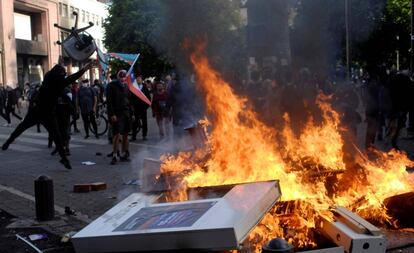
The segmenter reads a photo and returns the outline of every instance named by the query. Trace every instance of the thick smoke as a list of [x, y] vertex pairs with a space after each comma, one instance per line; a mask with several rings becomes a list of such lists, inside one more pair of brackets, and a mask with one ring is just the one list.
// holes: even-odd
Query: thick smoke
[[[368, 0], [369, 1], [345, 0], [251, 0], [245, 1], [227, 0], [163, 0], [154, 5], [158, 16], [158, 23], [150, 37], [151, 44], [162, 54], [166, 55], [171, 63], [175, 64], [180, 86], [177, 95], [186, 116], [185, 124], [190, 124], [203, 115], [202, 97], [197, 95], [194, 81], [191, 77], [193, 70], [189, 59], [190, 51], [185, 43], [197, 43], [201, 40], [207, 40], [206, 52], [212, 64], [235, 89], [249, 97], [253, 105], [264, 121], [271, 125], [282, 122], [281, 115], [286, 111], [293, 117], [292, 122], [298, 125], [298, 131], [309, 116], [319, 119], [318, 110], [313, 102], [319, 90], [329, 94], [345, 90], [333, 84], [343, 82], [346, 76], [345, 65], [345, 3], [348, 1], [350, 37], [351, 48], [358, 43], [366, 40], [379, 22], [386, 1]], [[243, 21], [243, 7], [248, 12]], [[246, 27], [241, 21], [248, 22]]]

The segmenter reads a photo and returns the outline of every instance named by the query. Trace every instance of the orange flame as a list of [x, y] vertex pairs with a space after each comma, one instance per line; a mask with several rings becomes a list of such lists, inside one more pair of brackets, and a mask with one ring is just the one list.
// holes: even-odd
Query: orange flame
[[[194, 51], [191, 56], [197, 78], [197, 85], [205, 95], [208, 115], [210, 115], [212, 128], [206, 146], [193, 152], [186, 152], [162, 157], [163, 163], [161, 168], [163, 173], [171, 173], [182, 178], [182, 184], [177, 187], [177, 195], [173, 198], [182, 200], [186, 198], [185, 187], [211, 186], [280, 179], [283, 201], [302, 200], [313, 207], [314, 212], [309, 212], [299, 204], [289, 209], [292, 213], [288, 214], [275, 210], [267, 214], [260, 225], [256, 227], [249, 237], [254, 249], [258, 250], [260, 244], [276, 236], [288, 239], [298, 247], [316, 245], [309, 237], [309, 230], [315, 227], [317, 215], [329, 215], [327, 211], [331, 205], [336, 204], [348, 207], [362, 215], [384, 222], [392, 220], [387, 215], [382, 203], [386, 197], [414, 190], [407, 180], [406, 167], [414, 165], [404, 154], [394, 151], [387, 153], [377, 152], [378, 159], [372, 162], [361, 153], [358, 160], [360, 174], [349, 176], [344, 162], [343, 143], [339, 128], [340, 116], [332, 108], [329, 102], [330, 98], [320, 94], [316, 102], [322, 112], [323, 122], [317, 125], [311, 118], [300, 136], [295, 136], [289, 124], [289, 116], [285, 114], [285, 126], [281, 134], [263, 124], [252, 109], [247, 106], [246, 99], [235, 94], [231, 87], [211, 65], [203, 52], [204, 45], [200, 44]], [[327, 171], [331, 173], [346, 173], [335, 175], [339, 183], [347, 181], [351, 188], [338, 190], [332, 194], [327, 193], [327, 177], [322, 175]], [[282, 228], [287, 216], [296, 217], [295, 226], [295, 235], [291, 235]]]

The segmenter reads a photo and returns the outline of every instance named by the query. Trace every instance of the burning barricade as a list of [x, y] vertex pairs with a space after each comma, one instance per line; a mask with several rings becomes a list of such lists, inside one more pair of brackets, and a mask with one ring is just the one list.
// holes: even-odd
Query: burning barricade
[[[274, 238], [282, 238], [294, 246], [296, 251], [311, 250], [315, 252], [385, 252], [386, 242], [379, 229], [366, 221], [368, 220], [376, 225], [391, 228], [398, 228], [398, 201], [391, 201], [397, 195], [412, 192], [413, 188], [407, 178], [406, 168], [414, 165], [405, 154], [397, 151], [383, 152], [373, 150], [370, 158], [357, 150], [351, 160], [347, 159], [344, 149], [344, 140], [341, 135], [340, 116], [330, 105], [330, 98], [320, 94], [316, 102], [321, 112], [322, 121], [317, 123], [311, 117], [298, 135], [291, 128], [289, 115], [284, 115], [284, 127], [279, 132], [261, 122], [254, 111], [247, 105], [246, 100], [236, 95], [231, 88], [210, 65], [201, 47], [197, 47], [191, 57], [200, 88], [205, 95], [207, 110], [212, 122], [204, 120], [203, 125], [211, 131], [208, 135], [197, 135], [207, 139], [202, 146], [198, 141], [195, 150], [161, 157], [161, 162], [147, 161], [152, 172], [146, 174], [148, 178], [153, 178], [152, 184], [163, 183], [157, 190], [168, 189], [167, 193], [163, 194], [164, 204], [148, 200], [140, 195], [120, 203], [117, 209], [111, 210], [75, 237], [74, 245], [87, 244], [86, 238], [96, 229], [104, 227], [103, 223], [111, 224], [111, 230], [104, 230], [102, 237], [114, 235], [117, 245], [128, 245], [122, 238], [134, 238], [134, 234], [140, 234], [140, 239], [136, 238], [135, 250], [198, 249], [209, 250], [222, 250], [237, 249], [248, 252], [260, 252], [262, 246]], [[234, 186], [226, 194], [213, 198], [216, 204], [203, 204], [189, 209], [205, 210], [198, 217], [194, 212], [169, 206], [193, 203], [190, 189], [201, 189], [205, 187], [219, 187]], [[171, 221], [183, 221], [185, 210], [195, 217], [193, 223], [177, 228], [158, 231], [154, 224], [167, 224]], [[272, 182], [277, 179], [281, 191], [269, 192], [258, 190]], [[227, 227], [217, 222], [224, 217], [231, 223], [233, 238], [219, 229]], [[216, 205], [220, 206], [221, 198], [228, 202], [223, 206], [238, 207], [232, 211], [213, 211]], [[154, 246], [163, 236], [171, 242], [168, 247]], [[149, 211], [142, 211], [147, 207], [160, 209], [155, 210], [158, 216], [148, 216]], [[214, 237], [213, 242], [204, 237], [206, 243], [200, 242], [196, 234]], [[201, 225], [212, 233], [207, 235], [194, 228]], [[253, 185], [260, 186], [252, 192], [239, 189]], [[237, 229], [238, 219], [246, 225], [242, 233]], [[330, 250], [318, 251], [325, 243]], [[200, 203], [208, 203], [212, 199], [205, 197]], [[127, 252], [132, 249], [125, 246], [120, 249]], [[245, 207], [252, 210], [244, 212]], [[140, 205], [139, 209], [131, 208]], [[225, 216], [230, 213], [236, 216]], [[167, 233], [174, 232], [174, 236]]]

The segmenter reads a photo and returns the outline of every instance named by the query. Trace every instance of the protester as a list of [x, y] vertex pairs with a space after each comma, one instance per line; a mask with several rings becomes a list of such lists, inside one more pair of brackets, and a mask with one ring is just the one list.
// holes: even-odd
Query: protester
[[15, 110], [17, 106], [18, 102], [18, 93], [16, 89], [13, 89], [9, 86], [7, 86], [6, 91], [7, 96], [6, 99], [6, 104], [5, 113], [8, 126], [11, 126], [11, 115], [12, 115], [17, 118], [17, 119], [22, 120], [22, 116], [21, 118], [18, 114], [16, 114]]
[[407, 118], [407, 114], [410, 109], [410, 105], [412, 102], [412, 83], [409, 76], [407, 72], [402, 71], [392, 75], [390, 79], [390, 83], [388, 89], [391, 102], [391, 107], [389, 115], [389, 127], [388, 134], [391, 138], [391, 144], [393, 148], [399, 150], [399, 147], [397, 142], [401, 130], [405, 125]]
[[79, 90], [78, 99], [78, 106], [77, 110], [80, 111], [84, 125], [85, 139], [89, 138], [89, 127], [91, 123], [96, 137], [99, 138], [97, 131], [97, 125], [95, 120], [95, 116], [97, 105], [97, 95], [92, 87], [89, 86], [89, 80], [83, 80], [81, 86]]
[[377, 132], [379, 128], [379, 117], [380, 113], [379, 94], [380, 83], [379, 74], [377, 69], [369, 69], [369, 78], [366, 85], [364, 95], [365, 93], [364, 103], [365, 101], [365, 117], [367, 124], [366, 134], [365, 141], [365, 148], [367, 149], [372, 148], [375, 142]]
[[[74, 109], [72, 101], [72, 95], [71, 90], [68, 85], [63, 91], [61, 95], [58, 98], [58, 102], [56, 108], [56, 113], [58, 126], [60, 130], [62, 138], [62, 140], [66, 155], [70, 155], [69, 146], [70, 136], [69, 132], [70, 124], [70, 118], [73, 113]], [[52, 155], [56, 154], [58, 151], [56, 147], [55, 149], [52, 153]]]
[[7, 116], [6, 116], [4, 111], [6, 103], [6, 98], [7, 100], [6, 94], [6, 90], [5, 92], [4, 88], [2, 84], [0, 84], [0, 116], [4, 118], [7, 122], [2, 126], [9, 126]]
[[45, 74], [43, 84], [40, 88], [38, 95], [32, 106], [28, 111], [25, 118], [17, 127], [3, 145], [1, 150], [7, 150], [10, 144], [27, 129], [40, 122], [47, 130], [52, 137], [61, 158], [60, 162], [68, 169], [72, 168], [69, 161], [66, 156], [63, 146], [61, 135], [58, 126], [56, 118], [56, 107], [59, 95], [61, 94], [65, 87], [81, 77], [92, 64], [88, 63], [78, 72], [69, 76], [66, 76], [66, 70], [60, 65], [55, 65], [50, 71]]
[[97, 95], [98, 100], [98, 104], [100, 104], [104, 102], [104, 88], [103, 86], [98, 79], [95, 79], [93, 83], [93, 85], [92, 87]]
[[160, 82], [156, 84], [156, 88], [153, 95], [152, 108], [153, 115], [156, 119], [159, 130], [160, 138], [164, 137], [164, 134], [169, 135], [169, 130], [170, 114], [169, 109], [167, 106], [168, 99], [168, 95], [162, 83], [161, 84]]
[[[135, 141], [137, 136], [138, 130], [138, 126], [141, 125], [142, 129], [142, 136], [143, 140], [147, 140], [148, 125], [147, 120], [147, 110], [150, 106], [132, 93], [130, 94], [131, 100], [131, 104], [133, 108], [134, 112], [135, 120], [133, 121], [132, 130], [132, 136], [131, 141]], [[137, 79], [138, 87], [146, 97], [151, 101], [151, 97], [149, 92], [147, 88], [144, 84], [141, 76], [138, 76]]]
[[[36, 100], [39, 92], [40, 86], [40, 84], [35, 84], [37, 85], [32, 85], [29, 89], [27, 97], [29, 104], [28, 108], [29, 110], [34, 107], [34, 103]], [[37, 123], [37, 132], [40, 133], [41, 133], [40, 127], [40, 123]], [[50, 145], [49, 148], [51, 147]]]
[[[79, 86], [78, 82], [74, 82], [71, 87], [72, 99], [73, 108], [75, 108], [72, 115], [72, 124], [74, 128], [74, 132], [77, 133], [79, 133], [80, 132], [77, 126], [77, 121], [79, 118], [79, 114], [77, 110], [78, 106], [78, 102]], [[70, 130], [72, 126], [71, 125], [69, 131]]]
[[122, 155], [118, 158], [122, 161], [129, 161], [129, 147], [128, 134], [130, 130], [131, 117], [133, 114], [133, 109], [130, 103], [129, 98], [129, 92], [128, 87], [126, 82], [127, 74], [126, 70], [120, 70], [117, 75], [117, 80], [112, 81], [108, 86], [107, 97], [107, 106], [108, 118], [110, 119], [113, 138], [112, 143], [113, 147], [111, 164], [113, 165], [117, 163], [118, 159], [117, 160], [119, 140], [121, 139], [122, 143], [122, 149], [121, 147]]

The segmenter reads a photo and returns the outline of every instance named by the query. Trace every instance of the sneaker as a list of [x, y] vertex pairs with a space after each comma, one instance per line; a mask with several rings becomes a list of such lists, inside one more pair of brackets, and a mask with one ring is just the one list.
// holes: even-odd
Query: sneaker
[[130, 162], [130, 159], [129, 158], [125, 156], [121, 156], [120, 159], [121, 162]]
[[126, 151], [124, 155], [120, 157], [120, 161], [127, 162], [131, 161], [130, 160], [129, 158], [130, 154], [129, 156], [129, 151]]
[[141, 139], [144, 141], [148, 140], [147, 139], [147, 137], [145, 136]]
[[[107, 157], [113, 157], [113, 152], [112, 152], [108, 154], [107, 153]], [[121, 152], [117, 151], [117, 156], [120, 157], [120, 153]]]
[[63, 159], [60, 160], [60, 164], [61, 162], [65, 167], [67, 169], [72, 169], [71, 165], [68, 159], [63, 158]]
[[58, 150], [55, 148], [51, 153], [52, 156], [57, 154]]
[[86, 139], [90, 138], [89, 137], [89, 135], [87, 135], [83, 138]]
[[9, 146], [9, 144], [8, 143], [4, 143], [2, 146], [2, 150], [7, 150]]
[[116, 156], [113, 156], [111, 162], [110, 163], [111, 165], [115, 165], [117, 162], [117, 160]]
[[99, 135], [96, 134], [95, 137], [97, 139], [99, 139]]

